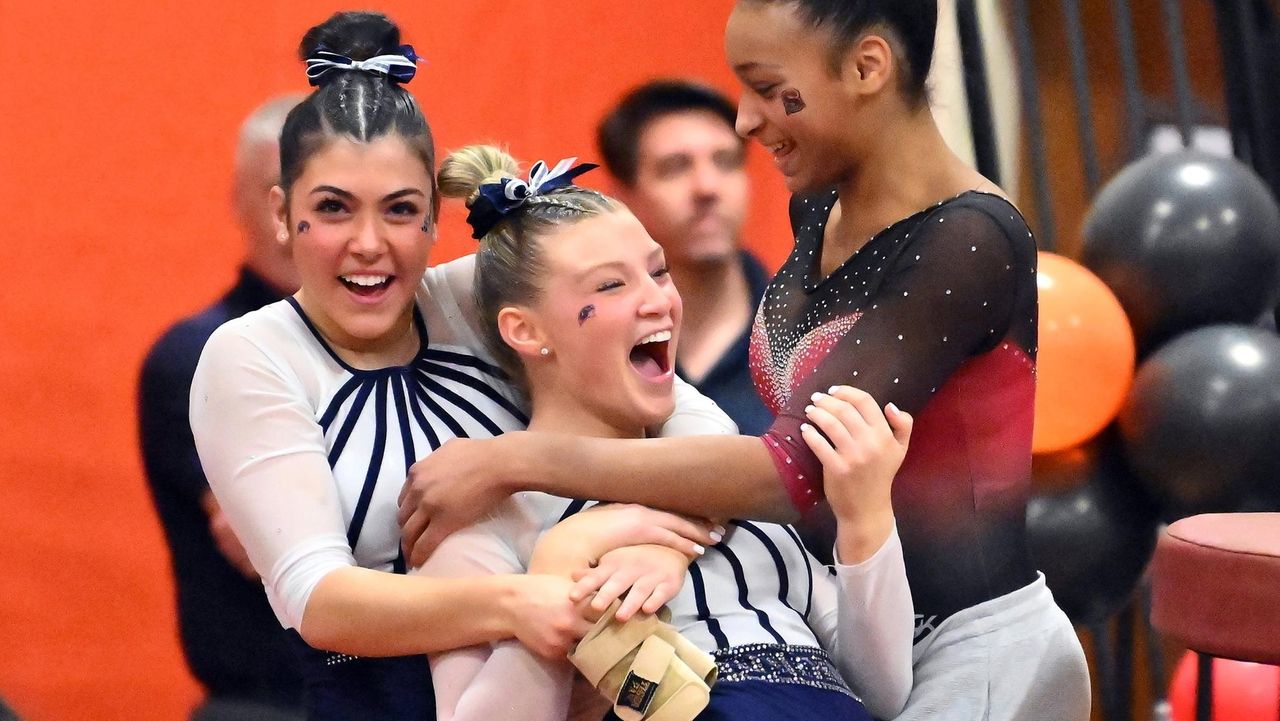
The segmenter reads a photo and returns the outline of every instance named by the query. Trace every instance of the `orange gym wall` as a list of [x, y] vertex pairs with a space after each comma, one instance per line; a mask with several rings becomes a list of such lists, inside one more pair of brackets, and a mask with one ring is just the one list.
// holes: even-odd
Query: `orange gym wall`
[[[0, 630], [0, 694], [26, 719], [179, 719], [199, 696], [177, 646], [167, 553], [145, 489], [136, 447], [134, 401], [137, 368], [149, 343], [172, 321], [207, 304], [230, 282], [241, 250], [228, 206], [234, 130], [245, 113], [271, 94], [307, 88], [300, 64], [291, 53], [303, 31], [343, 5], [331, 0], [83, 3], [66, 0], [0, 0], [0, 42], [6, 67], [0, 91], [0, 194], [8, 267], [0, 287]], [[614, 0], [421, 0], [383, 4], [427, 61], [411, 87], [429, 113], [442, 149], [477, 140], [507, 140], [518, 157], [594, 156], [593, 123], [621, 91], [654, 75], [697, 75], [732, 93], [732, 79], [722, 62], [721, 29], [732, 0], [621, 2]], [[747, 238], [772, 266], [780, 261], [787, 245], [784, 190], [758, 148], [750, 160], [756, 195]], [[470, 248], [459, 210], [448, 207], [436, 260], [452, 258]]]

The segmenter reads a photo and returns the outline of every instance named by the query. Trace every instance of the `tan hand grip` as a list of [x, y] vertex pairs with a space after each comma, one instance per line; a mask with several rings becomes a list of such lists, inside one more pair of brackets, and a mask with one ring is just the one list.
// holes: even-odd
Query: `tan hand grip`
[[714, 659], [684, 638], [664, 620], [652, 614], [639, 614], [624, 624], [614, 618], [619, 603], [615, 601], [571, 654], [570, 660], [589, 682], [614, 705], [614, 712], [623, 721], [691, 721], [707, 706], [716, 671]]

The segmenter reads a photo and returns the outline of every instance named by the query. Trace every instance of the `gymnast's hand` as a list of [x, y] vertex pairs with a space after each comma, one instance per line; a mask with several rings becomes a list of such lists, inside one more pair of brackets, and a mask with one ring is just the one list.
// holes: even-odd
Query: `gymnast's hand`
[[708, 520], [679, 515], [634, 504], [599, 504], [569, 517], [553, 526], [538, 540], [529, 566], [530, 572], [559, 574], [567, 577], [595, 565], [609, 552], [629, 546], [651, 545], [664, 547], [683, 557], [687, 563], [701, 556], [707, 546], [717, 544], [721, 539], [725, 530]]
[[618, 621], [626, 622], [638, 611], [653, 614], [679, 593], [685, 580], [690, 559], [685, 555], [666, 546], [654, 545], [640, 545], [623, 547], [606, 553], [593, 568], [586, 568], [574, 572], [572, 577], [576, 582], [570, 596], [571, 601], [589, 600], [591, 609], [597, 614], [603, 614], [615, 600], [626, 595], [615, 614]]
[[415, 568], [421, 565], [448, 535], [474, 523], [511, 494], [511, 490], [503, 487], [501, 464], [512, 455], [500, 449], [503, 437], [484, 439], [456, 438], [448, 441], [411, 467], [399, 497], [398, 522], [402, 531], [402, 542], [411, 567]]
[[806, 413], [811, 424], [801, 425], [802, 437], [823, 465], [825, 493], [837, 520], [837, 549], [842, 563], [854, 564], [865, 560], [881, 547], [892, 531], [894, 523], [891, 495], [892, 482], [905, 457], [913, 424], [913, 418], [890, 403], [883, 411], [868, 393], [848, 386], [837, 386], [829, 394], [815, 393]]
[[511, 577], [515, 593], [505, 598], [509, 627], [515, 637], [536, 654], [552, 660], [563, 660], [590, 629], [602, 613], [592, 610], [587, 602], [570, 600], [572, 582], [565, 578], [541, 574], [525, 574]]

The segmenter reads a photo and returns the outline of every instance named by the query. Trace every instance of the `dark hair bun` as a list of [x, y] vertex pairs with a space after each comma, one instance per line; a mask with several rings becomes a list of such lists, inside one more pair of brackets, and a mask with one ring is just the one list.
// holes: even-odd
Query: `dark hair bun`
[[383, 54], [396, 53], [400, 43], [400, 31], [397, 25], [385, 15], [374, 12], [349, 11], [336, 13], [323, 23], [308, 30], [299, 45], [299, 56], [304, 61], [314, 54], [318, 46], [323, 45], [326, 50], [357, 60], [364, 60]]

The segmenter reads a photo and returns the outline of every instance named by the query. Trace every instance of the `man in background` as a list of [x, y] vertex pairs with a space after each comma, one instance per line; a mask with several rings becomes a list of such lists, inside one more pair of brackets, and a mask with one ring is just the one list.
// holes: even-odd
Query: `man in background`
[[197, 455], [188, 418], [189, 391], [199, 356], [210, 335], [219, 325], [295, 292], [299, 283], [290, 257], [277, 239], [268, 203], [268, 190], [279, 182], [279, 132], [288, 113], [303, 97], [287, 96], [271, 100], [254, 111], [242, 124], [235, 157], [234, 208], [247, 249], [236, 284], [215, 304], [169, 328], [150, 350], [141, 371], [139, 395], [140, 438], [146, 473], [171, 554], [182, 644], [190, 670], [207, 692], [207, 699], [190, 717], [195, 721], [300, 721], [302, 682], [297, 659], [269, 605], [261, 582], [211, 494]]
[[672, 278], [684, 299], [683, 329], [677, 355], [677, 372], [730, 415], [745, 435], [762, 434], [774, 420], [754, 389], [747, 362], [751, 324], [769, 278], [758, 260], [738, 246], [748, 203], [748, 181], [744, 167], [746, 143], [734, 130], [736, 110], [732, 103], [713, 89], [688, 81], [667, 80], [648, 83], [629, 92], [601, 122], [596, 137], [605, 166], [617, 182], [617, 194], [663, 248]]

